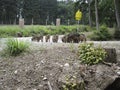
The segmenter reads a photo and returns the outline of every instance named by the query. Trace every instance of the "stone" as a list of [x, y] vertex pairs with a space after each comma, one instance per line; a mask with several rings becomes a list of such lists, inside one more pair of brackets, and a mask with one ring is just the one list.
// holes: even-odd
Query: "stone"
[[60, 26], [60, 18], [57, 18], [56, 21], [56, 26]]
[[118, 74], [116, 75], [119, 75], [120, 77], [120, 71], [116, 73]]
[[23, 18], [21, 19], [20, 17], [19, 22], [20, 29], [21, 28], [25, 27], [24, 26], [24, 19]]
[[46, 81], [47, 79], [46, 75], [43, 79], [43, 81]]

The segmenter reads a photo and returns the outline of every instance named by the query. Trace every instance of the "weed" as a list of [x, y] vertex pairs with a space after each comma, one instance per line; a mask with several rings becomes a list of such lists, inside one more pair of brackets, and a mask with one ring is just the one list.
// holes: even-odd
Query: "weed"
[[5, 53], [9, 54], [11, 56], [16, 56], [26, 51], [27, 51], [28, 47], [29, 49], [29, 44], [23, 41], [20, 41], [16, 39], [8, 39], [6, 43], [6, 48], [4, 49], [5, 51]]

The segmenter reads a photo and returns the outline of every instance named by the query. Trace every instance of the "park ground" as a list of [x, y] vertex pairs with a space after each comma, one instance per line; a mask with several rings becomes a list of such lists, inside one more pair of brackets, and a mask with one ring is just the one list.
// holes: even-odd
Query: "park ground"
[[[47, 42], [41, 43], [43, 42], [31, 42], [31, 39], [29, 38], [19, 38], [19, 40], [24, 40], [30, 43], [30, 48], [29, 52], [23, 53], [22, 55], [15, 57], [0, 57], [0, 90], [60, 90], [58, 89], [59, 85], [56, 82], [60, 79], [61, 75], [64, 70], [65, 69], [69, 68], [70, 72], [65, 72], [71, 74], [71, 72], [74, 73], [80, 72], [79, 69], [80, 64], [80, 60], [78, 60], [77, 52], [79, 44], [67, 43], [58, 42], [58, 43]], [[119, 64], [120, 60], [120, 41], [87, 41], [87, 43], [92, 42], [96, 45], [101, 45], [102, 47], [109, 48], [115, 48], [117, 53], [117, 59]], [[0, 43], [1, 52], [4, 45], [4, 41], [1, 41]], [[47, 87], [45, 83], [46, 83], [45, 80], [49, 81], [47, 83], [48, 87]], [[71, 66], [73, 69], [70, 70]], [[48, 89], [45, 89], [46, 86]]]

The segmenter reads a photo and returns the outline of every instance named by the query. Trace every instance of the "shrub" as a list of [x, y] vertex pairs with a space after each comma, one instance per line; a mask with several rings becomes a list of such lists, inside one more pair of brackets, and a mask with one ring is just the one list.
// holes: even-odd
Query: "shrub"
[[6, 53], [7, 53], [12, 56], [16, 56], [24, 52], [29, 48], [29, 44], [24, 42], [25, 41], [20, 41], [16, 39], [9, 39], [6, 43], [6, 48], [5, 49]]
[[94, 32], [92, 36], [91, 37], [92, 41], [93, 40], [103, 41], [110, 40], [112, 37], [109, 32], [107, 27], [105, 26], [101, 26], [99, 30]]
[[106, 55], [106, 53], [104, 49], [100, 47], [96, 47], [96, 49], [93, 44], [94, 43], [87, 43], [89, 44], [85, 43], [84, 44], [80, 44], [79, 47], [78, 56], [79, 54], [79, 59], [84, 63], [90, 65], [96, 64], [102, 62]]

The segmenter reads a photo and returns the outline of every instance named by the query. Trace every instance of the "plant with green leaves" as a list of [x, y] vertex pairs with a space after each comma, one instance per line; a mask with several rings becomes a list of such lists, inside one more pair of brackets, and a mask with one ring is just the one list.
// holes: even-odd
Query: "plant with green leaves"
[[62, 86], [61, 90], [85, 90], [85, 85], [84, 81], [82, 81], [79, 83], [75, 82], [77, 83], [73, 82], [71, 82], [68, 80], [67, 79], [65, 85]]
[[91, 35], [91, 39], [94, 40], [95, 40], [98, 41], [96, 40], [102, 41], [111, 40], [112, 38], [112, 37], [108, 29], [105, 25], [102, 25], [98, 31], [94, 31], [93, 35]]
[[28, 47], [29, 49], [29, 44], [24, 41], [20, 41], [16, 39], [8, 39], [6, 43], [6, 45], [5, 52], [12, 56], [16, 56], [26, 51], [27, 51]]
[[79, 47], [78, 56], [79, 54], [79, 59], [84, 63], [90, 65], [97, 64], [103, 61], [106, 56], [106, 54], [105, 50], [101, 47], [100, 46], [98, 47], [94, 47], [94, 44], [92, 43], [82, 43], [84, 44], [80, 44]]

